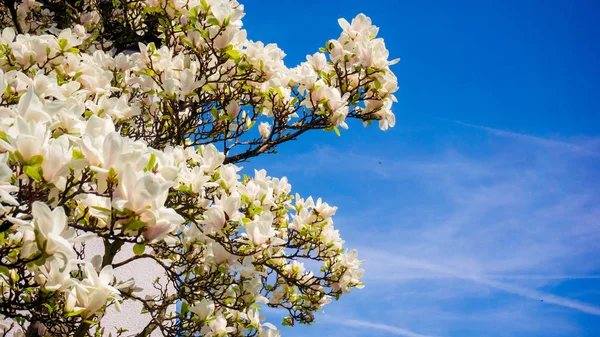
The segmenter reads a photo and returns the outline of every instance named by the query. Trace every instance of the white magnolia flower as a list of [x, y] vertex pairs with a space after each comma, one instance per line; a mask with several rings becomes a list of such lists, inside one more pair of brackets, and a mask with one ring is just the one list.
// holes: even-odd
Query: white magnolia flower
[[185, 219], [174, 210], [170, 208], [162, 207], [160, 209], [156, 210], [149, 209], [143, 212], [140, 219], [145, 223], [144, 230], [142, 234], [147, 241], [154, 241], [165, 237], [169, 233], [185, 222]]
[[86, 295], [81, 297], [82, 303], [78, 303], [80, 307], [85, 308], [84, 315], [88, 317], [95, 313], [106, 304], [108, 300], [113, 299], [120, 300], [119, 291], [109, 284], [113, 282], [113, 269], [110, 265], [103, 268], [99, 274], [95, 271], [91, 263], [86, 262], [85, 267], [86, 279], [80, 283], [87, 291]]
[[113, 206], [121, 210], [128, 209], [135, 213], [141, 214], [149, 208], [157, 209], [162, 207], [166, 199], [171, 183], [167, 182], [160, 182], [158, 178], [153, 174], [149, 172], [142, 173], [136, 172], [131, 164], [126, 164], [124, 169], [119, 176], [119, 184], [114, 196]]
[[331, 70], [331, 66], [328, 63], [325, 54], [321, 53], [317, 52], [319, 53], [316, 53], [311, 56], [306, 56], [307, 61], [312, 67], [316, 72], [328, 72]]
[[219, 336], [227, 334], [227, 333], [235, 331], [236, 329], [232, 327], [228, 327], [228, 324], [226, 319], [222, 316], [218, 316], [213, 320], [209, 322], [209, 326], [212, 333], [212, 336]]
[[58, 207], [52, 210], [44, 203], [36, 201], [32, 204], [33, 226], [35, 233], [38, 246], [42, 248], [45, 253], [51, 255], [59, 253], [70, 258], [74, 258], [73, 243], [69, 240], [75, 232], [67, 226], [67, 219], [63, 207]]
[[283, 240], [274, 236], [278, 233], [273, 227], [273, 222], [274, 218], [272, 213], [268, 212], [262, 212], [259, 218], [249, 222], [245, 226], [246, 230], [246, 234], [251, 242], [255, 245], [259, 246], [269, 242], [273, 245], [281, 244]]
[[213, 302], [207, 299], [205, 299], [190, 307], [190, 311], [193, 313], [198, 316], [198, 318], [202, 321], [206, 321], [207, 319], [208, 318], [212, 316], [215, 310], [215, 306]]
[[241, 109], [238, 102], [234, 100], [230, 102], [229, 103], [225, 108], [226, 111], [228, 115], [235, 119], [238, 115]]
[[258, 129], [260, 134], [262, 138], [266, 140], [269, 136], [271, 132], [271, 126], [270, 124], [265, 122], [261, 122], [259, 125]]
[[9, 142], [8, 143], [3, 140], [0, 140], [0, 150], [8, 151], [9, 152], [18, 151], [25, 162], [29, 162], [33, 157], [42, 154], [50, 136], [50, 133], [45, 123], [34, 121], [26, 122], [22, 117], [18, 116], [15, 121], [15, 124], [9, 128], [7, 134]]
[[62, 259], [57, 256], [51, 260], [51, 261], [40, 267], [40, 271], [45, 279], [44, 288], [49, 291], [60, 291], [69, 288], [75, 282], [70, 278], [71, 266], [71, 261], [67, 259]]

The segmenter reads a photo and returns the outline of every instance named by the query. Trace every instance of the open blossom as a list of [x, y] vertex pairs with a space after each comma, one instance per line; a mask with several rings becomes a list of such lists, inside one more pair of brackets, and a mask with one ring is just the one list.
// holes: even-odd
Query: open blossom
[[67, 50], [74, 47], [79, 46], [82, 42], [78, 36], [71, 31], [71, 29], [67, 28], [60, 32], [60, 33], [58, 37], [59, 48], [63, 50]]
[[342, 18], [338, 20], [339, 24], [345, 33], [342, 33], [351, 39], [371, 39], [376, 36], [378, 32], [378, 28], [372, 25], [372, 20], [363, 14], [359, 14], [353, 19], [351, 23], [348, 23], [348, 21]]
[[168, 190], [171, 184], [168, 182], [162, 182], [154, 175], [150, 173], [135, 172], [134, 167], [130, 164], [125, 167], [120, 177], [118, 188], [115, 194], [114, 206], [118, 209], [128, 209], [135, 213], [141, 214], [146, 209], [160, 208], [164, 203], [167, 197]]
[[269, 213], [263, 213], [259, 218], [246, 224], [246, 229], [247, 235], [250, 241], [255, 245], [259, 246], [268, 242], [273, 244], [282, 243], [282, 240], [274, 236], [278, 234], [272, 226], [273, 220], [273, 215]]
[[328, 64], [325, 54], [321, 53], [316, 53], [311, 56], [306, 56], [307, 61], [313, 68], [316, 72], [329, 72], [331, 69], [331, 65]]
[[85, 263], [85, 270], [87, 278], [81, 284], [87, 293], [81, 297], [81, 303], [78, 303], [80, 307], [84, 308], [84, 315], [89, 316], [105, 305], [108, 299], [119, 299], [119, 291], [110, 285], [113, 280], [113, 268], [109, 266], [104, 267], [100, 273], [98, 274], [90, 263]]
[[205, 299], [190, 307], [190, 311], [198, 316], [199, 319], [203, 321], [207, 320], [214, 312], [215, 308], [215, 303], [207, 299]]
[[234, 100], [235, 101], [231, 101], [226, 107], [227, 114], [233, 118], [237, 118], [238, 115], [241, 109], [239, 104], [238, 102]]
[[50, 141], [43, 154], [44, 160], [40, 167], [42, 167], [44, 180], [54, 183], [59, 189], [64, 189], [66, 182], [65, 176], [69, 169], [68, 166], [72, 159], [72, 149], [69, 143], [68, 137], [63, 135]]
[[224, 317], [220, 316], [219, 316], [214, 320], [208, 323], [211, 331], [210, 336], [221, 336], [233, 331], [235, 331], [235, 328], [227, 326], [227, 321]]
[[65, 289], [70, 287], [74, 282], [70, 277], [71, 267], [71, 261], [58, 258], [54, 258], [51, 262], [48, 262], [44, 265], [40, 267], [40, 272], [44, 277], [44, 288], [49, 291], [55, 291]]
[[271, 132], [271, 125], [265, 122], [261, 122], [259, 126], [259, 132], [260, 134], [263, 139], [267, 139], [269, 136]]
[[8, 142], [4, 140], [0, 140], [0, 150], [12, 152], [18, 152], [26, 163], [34, 157], [42, 154], [50, 136], [46, 123], [34, 121], [26, 122], [22, 117], [18, 116], [15, 120], [15, 124], [6, 131]]
[[210, 227], [218, 230], [224, 227], [226, 219], [224, 210], [220, 207], [216, 206], [210, 208], [206, 211], [204, 215], [205, 219], [202, 222]]
[[175, 229], [180, 225], [184, 223], [185, 219], [180, 215], [176, 213], [173, 209], [162, 207], [157, 210], [148, 209], [142, 213], [141, 220], [146, 223], [143, 233], [143, 237], [148, 241], [154, 241], [165, 237], [169, 233]]
[[43, 248], [44, 252], [51, 255], [58, 253], [74, 258], [73, 243], [68, 240], [75, 232], [67, 226], [67, 218], [63, 208], [59, 207], [52, 210], [45, 204], [40, 202], [34, 202], [32, 206], [32, 213], [34, 220], [33, 225], [36, 235], [36, 240], [39, 246]]

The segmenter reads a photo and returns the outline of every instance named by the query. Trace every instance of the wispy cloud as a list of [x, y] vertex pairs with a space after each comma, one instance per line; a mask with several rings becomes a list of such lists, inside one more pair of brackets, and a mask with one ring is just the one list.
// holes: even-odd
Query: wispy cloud
[[513, 294], [532, 299], [543, 301], [543, 302], [560, 306], [576, 310], [593, 315], [600, 316], [600, 307], [590, 304], [581, 302], [566, 298], [519, 286], [502, 282], [487, 279], [479, 277], [471, 277], [470, 280]]
[[[417, 269], [425, 270], [443, 275], [451, 276], [456, 278], [470, 281], [512, 294], [535, 300], [541, 301], [548, 304], [552, 304], [576, 310], [593, 315], [600, 316], [600, 307], [590, 304], [558, 296], [516, 285], [486, 278], [481, 276], [461, 269], [460, 266], [443, 266], [432, 262], [415, 259], [382, 251], [374, 251], [363, 248], [363, 252], [366, 251], [366, 255], [381, 261], [386, 261], [387, 268], [398, 268], [407, 267]], [[392, 280], [393, 274], [386, 273]]]
[[567, 142], [545, 138], [504, 130], [489, 127], [480, 125], [472, 124], [456, 120], [444, 119], [440, 119], [442, 120], [454, 123], [460, 125], [472, 128], [483, 130], [493, 135], [505, 137], [532, 142], [544, 146], [580, 154], [595, 157], [600, 157], [600, 152], [581, 146]]
[[420, 334], [415, 332], [390, 325], [361, 320], [348, 319], [336, 318], [338, 317], [325, 316], [325, 320], [346, 326], [353, 327], [373, 329], [386, 332], [394, 335], [408, 337], [432, 337], [434, 336]]

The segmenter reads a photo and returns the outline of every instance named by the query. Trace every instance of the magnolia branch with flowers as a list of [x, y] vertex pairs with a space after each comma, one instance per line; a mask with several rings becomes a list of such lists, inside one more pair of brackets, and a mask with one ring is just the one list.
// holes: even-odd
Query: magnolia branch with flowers
[[[98, 336], [113, 330], [116, 336], [185, 335], [278, 337], [280, 332], [260, 315], [262, 305], [287, 311], [283, 325], [310, 324], [324, 305], [363, 285], [357, 251], [348, 251], [331, 220], [337, 209], [320, 200], [292, 194], [287, 178], [272, 178], [262, 169], [248, 177], [237, 164], [259, 155], [275, 152], [278, 146], [314, 129], [340, 133], [352, 118], [369, 125], [375, 120], [383, 131], [396, 123], [391, 108], [397, 84], [383, 39], [377, 37], [378, 29], [362, 13], [350, 22], [340, 18], [341, 35], [293, 69], [284, 66], [284, 53], [276, 45], [250, 41], [242, 28], [243, 6], [234, 0], [126, 0], [120, 1], [86, 0], [25, 1], [1, 0], [0, 7], [0, 316], [0, 334], [35, 336]], [[102, 318], [107, 309], [127, 301], [140, 302], [150, 321], [141, 331], [128, 331], [126, 321], [117, 327], [107, 327]], [[114, 271], [145, 259], [159, 266], [162, 275], [154, 283], [156, 296], [141, 297], [135, 279], [119, 280]], [[90, 257], [89, 240], [102, 240], [104, 253]], [[126, 259], [115, 258], [126, 246], [134, 249]]]

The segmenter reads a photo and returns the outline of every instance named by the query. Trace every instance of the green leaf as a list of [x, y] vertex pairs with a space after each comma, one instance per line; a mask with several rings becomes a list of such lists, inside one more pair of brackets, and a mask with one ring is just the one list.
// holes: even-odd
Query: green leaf
[[59, 46], [61, 50], [66, 48], [67, 44], [68, 44], [68, 40], [67, 39], [61, 38], [59, 41]]
[[256, 215], [262, 213], [264, 209], [263, 208], [262, 206], [259, 206], [255, 208], [252, 213], [254, 214], [252, 215]]
[[3, 275], [9, 276], [9, 272], [10, 272], [8, 268], [4, 266], [0, 266], [0, 274], [5, 274]]
[[77, 149], [73, 149], [72, 151], [72, 155], [73, 159], [84, 159], [85, 157], [83, 153], [81, 151]]
[[24, 158], [22, 155], [19, 151], [15, 151], [14, 153], [16, 157], [17, 160], [22, 163], [26, 163], [25, 159]]
[[75, 80], [80, 77], [83, 73], [84, 72], [78, 72], [76, 73], [72, 76], [72, 80]]
[[30, 159], [28, 164], [29, 166], [38, 167], [43, 163], [44, 159], [45, 158], [41, 155], [35, 155]]
[[78, 53], [81, 51], [77, 48], [72, 47], [74, 48], [70, 48], [66, 51], [68, 52], [73, 53]]
[[201, 0], [200, 2], [204, 10], [206, 11], [211, 7], [207, 4], [206, 0]]
[[110, 209], [99, 206], [92, 206], [90, 207], [96, 210], [100, 211], [107, 214], [111, 214], [111, 210]]
[[42, 181], [42, 177], [38, 169], [31, 166], [25, 166], [24, 169], [25, 174], [32, 179], [36, 181]]
[[209, 30], [199, 29], [198, 30], [202, 38], [203, 37], [205, 39], [209, 39], [210, 37], [210, 33], [207, 31]]
[[74, 311], [67, 314], [67, 317], [71, 317], [76, 316], [80, 314], [85, 310], [83, 309], [79, 309], [81, 310]]
[[240, 55], [240, 52], [236, 50], [229, 50], [225, 52], [229, 57], [235, 60], [239, 59]]
[[189, 312], [189, 305], [186, 301], [182, 302], [181, 307], [181, 313], [183, 314], [187, 314], [185, 313]]
[[126, 228], [130, 230], [138, 230], [142, 228], [146, 225], [146, 223], [142, 221], [137, 219], [132, 219], [126, 226]]
[[333, 128], [333, 129], [338, 137], [341, 136], [340, 132], [337, 126], [336, 126], [334, 127]]
[[140, 255], [144, 253], [146, 246], [146, 245], [142, 243], [138, 243], [133, 246], [133, 251], [136, 255]]
[[109, 178], [114, 178], [118, 175], [117, 174], [113, 167], [111, 167], [110, 169], [109, 167], [109, 171], [108, 174]]
[[220, 26], [220, 24], [218, 20], [216, 18], [212, 17], [210, 18], [207, 19], [209, 20], [205, 21], [210, 25]]
[[[249, 69], [249, 65], [248, 65], [245, 63], [241, 63], [238, 67], [238, 68], [242, 74], [243, 73], [248, 69]], [[252, 88], [248, 85], [244, 85], [242, 88], [246, 90], [248, 90]]]
[[156, 158], [155, 154], [151, 154], [149, 161], [144, 170], [145, 172], [149, 171], [153, 169], [156, 162]]
[[279, 87], [275, 87], [274, 89], [281, 100], [282, 98], [283, 100], [284, 96], [282, 92]]

